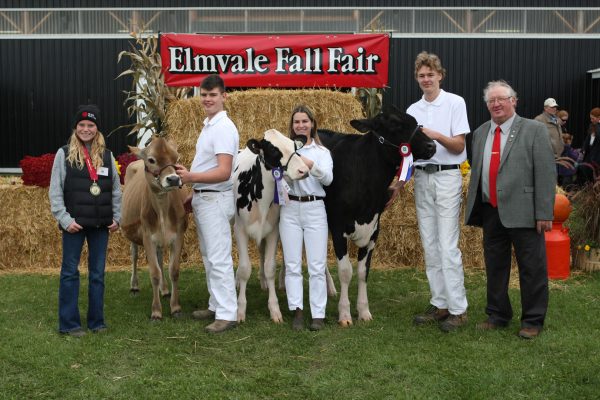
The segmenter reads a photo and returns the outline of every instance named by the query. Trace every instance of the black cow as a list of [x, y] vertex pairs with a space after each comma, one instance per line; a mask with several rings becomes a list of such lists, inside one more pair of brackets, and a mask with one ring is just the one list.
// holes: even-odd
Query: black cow
[[352, 324], [348, 288], [352, 275], [352, 267], [348, 254], [348, 238], [358, 246], [358, 288], [357, 307], [359, 320], [371, 320], [372, 316], [369, 310], [366, 283], [372, 254], [379, 231], [379, 221], [389, 196], [388, 188], [396, 173], [401, 161], [398, 145], [409, 142], [415, 159], [429, 159], [435, 154], [435, 143], [420, 130], [415, 119], [409, 115], [398, 111], [382, 113], [371, 119], [352, 120], [351, 125], [357, 130], [367, 134], [342, 134], [325, 130], [318, 130], [319, 138], [330, 151], [334, 162], [333, 172], [334, 178], [332, 184], [325, 188], [327, 194], [325, 200], [328, 222], [338, 263], [338, 268], [341, 290], [338, 308], [340, 325], [347, 326]]

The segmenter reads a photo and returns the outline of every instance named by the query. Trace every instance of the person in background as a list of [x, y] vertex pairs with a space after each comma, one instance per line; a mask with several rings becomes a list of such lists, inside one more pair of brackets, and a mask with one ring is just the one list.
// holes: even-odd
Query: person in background
[[558, 185], [566, 189], [570, 188], [575, 184], [576, 170], [576, 166], [579, 156], [579, 152], [571, 147], [572, 140], [572, 135], [568, 133], [566, 126], [569, 116], [568, 112], [565, 109], [557, 111], [556, 115], [562, 132], [561, 136], [564, 144], [564, 148], [561, 157], [562, 159], [558, 165], [558, 175], [557, 177]]
[[333, 181], [333, 162], [329, 150], [322, 145], [317, 134], [317, 122], [312, 111], [306, 105], [299, 105], [292, 112], [289, 125], [289, 136], [293, 139], [301, 136], [306, 138], [306, 144], [297, 152], [310, 170], [307, 179], [290, 182], [291, 189], [288, 193], [289, 203], [281, 207], [279, 228], [285, 265], [285, 283], [289, 309], [295, 313], [292, 325], [293, 330], [304, 330], [303, 301], [302, 252], [304, 244], [309, 277], [309, 298], [312, 320], [309, 329], [313, 331], [321, 330], [324, 326], [325, 312], [327, 300], [327, 283], [326, 279], [328, 232], [327, 217], [324, 202], [325, 192], [323, 186], [328, 186]]
[[535, 120], [540, 122], [545, 125], [550, 139], [551, 141], [555, 157], [556, 158], [560, 157], [564, 149], [564, 144], [562, 140], [562, 130], [557, 113], [558, 104], [554, 98], [547, 98], [544, 102], [544, 112], [535, 117]]
[[437, 153], [428, 161], [415, 161], [415, 200], [418, 224], [425, 257], [426, 271], [431, 293], [430, 304], [424, 313], [415, 316], [414, 323], [418, 325], [429, 323], [440, 323], [439, 328], [445, 332], [453, 331], [467, 323], [467, 303], [461, 252], [458, 246], [460, 227], [459, 217], [462, 199], [462, 176], [459, 165], [466, 160], [465, 137], [470, 131], [464, 99], [457, 95], [444, 91], [440, 86], [446, 72], [437, 55], [424, 52], [416, 56], [414, 74], [423, 94], [422, 98], [407, 109], [407, 113], [415, 118], [425, 134], [435, 141]]
[[584, 184], [592, 181], [599, 176], [600, 172], [600, 141], [598, 138], [600, 135], [600, 107], [595, 107], [590, 112], [590, 123], [581, 149], [582, 159], [582, 165], [579, 165], [577, 175], [578, 184]]
[[94, 333], [104, 332], [107, 328], [104, 317], [104, 275], [109, 232], [115, 232], [119, 226], [121, 211], [121, 187], [113, 155], [106, 147], [104, 138], [100, 130], [100, 111], [96, 105], [80, 105], [75, 115], [73, 130], [68, 143], [57, 151], [52, 169], [49, 192], [51, 211], [58, 223], [62, 234], [62, 259], [59, 289], [59, 332], [75, 337], [85, 336], [86, 332], [82, 327], [78, 305], [80, 278], [78, 267], [84, 242], [88, 244], [88, 299], [87, 328]]
[[465, 224], [483, 227], [483, 247], [487, 281], [487, 303], [485, 311], [488, 316], [485, 321], [476, 325], [479, 330], [491, 330], [506, 327], [514, 316], [508, 293], [511, 267], [511, 246], [514, 250], [518, 266], [522, 308], [520, 329], [518, 334], [521, 338], [530, 339], [539, 335], [543, 328], [548, 305], [548, 281], [546, 259], [545, 234], [552, 226], [556, 179], [553, 150], [545, 126], [537, 121], [523, 118], [516, 114], [517, 94], [509, 84], [503, 81], [489, 82], [484, 91], [484, 99], [491, 116], [491, 121], [486, 122], [473, 133], [472, 148], [472, 166], [465, 213]]
[[[564, 133], [568, 132], [567, 126], [566, 125], [568, 121], [569, 117], [569, 114], [567, 110], [562, 109], [562, 110], [557, 111], [556, 117], [557, 117], [559, 125], [560, 125], [562, 133], [564, 134]], [[563, 139], [563, 144], [564, 142], [564, 137]]]
[[209, 333], [221, 333], [237, 326], [237, 300], [232, 255], [232, 239], [230, 222], [234, 216], [234, 202], [232, 173], [239, 146], [239, 135], [236, 127], [223, 108], [227, 97], [223, 80], [217, 73], [206, 77], [200, 85], [200, 94], [203, 107], [206, 113], [204, 125], [196, 144], [196, 153], [189, 171], [183, 165], [176, 165], [177, 171], [183, 183], [193, 183], [193, 192], [186, 202], [186, 209], [192, 207], [205, 271], [209, 295], [208, 308], [194, 311], [191, 317], [202, 320], [214, 320], [204, 330]]

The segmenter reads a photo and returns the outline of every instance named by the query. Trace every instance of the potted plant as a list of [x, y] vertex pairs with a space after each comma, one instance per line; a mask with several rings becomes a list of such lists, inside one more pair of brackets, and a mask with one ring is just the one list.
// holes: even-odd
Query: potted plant
[[573, 207], [573, 209], [566, 223], [569, 229], [569, 235], [571, 239], [573, 259], [574, 266], [586, 270], [600, 270], [600, 178], [587, 184], [577, 191], [572, 193], [570, 197]]

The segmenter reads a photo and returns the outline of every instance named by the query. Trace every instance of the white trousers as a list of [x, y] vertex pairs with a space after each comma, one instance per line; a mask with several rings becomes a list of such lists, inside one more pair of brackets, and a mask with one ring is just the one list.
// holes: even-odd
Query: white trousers
[[285, 282], [289, 309], [293, 311], [297, 308], [303, 309], [302, 247], [304, 242], [305, 247], [309, 278], [309, 299], [312, 318], [324, 318], [327, 300], [327, 286], [325, 273], [327, 258], [328, 230], [326, 210], [322, 200], [307, 202], [290, 201], [287, 205], [281, 207], [279, 227], [286, 271]]
[[234, 215], [234, 207], [233, 190], [224, 192], [206, 193], [194, 193], [192, 204], [200, 248], [206, 273], [206, 278], [209, 295], [208, 308], [216, 313], [215, 318], [230, 321], [237, 321], [237, 300], [232, 255], [232, 239], [230, 222]]
[[459, 220], [462, 197], [462, 176], [459, 169], [442, 171], [429, 174], [424, 171], [417, 169], [415, 175], [415, 199], [418, 224], [425, 257], [426, 273], [428, 278], [431, 294], [430, 303], [440, 309], [448, 309], [451, 314], [456, 315], [464, 313], [468, 307], [464, 283], [464, 274], [461, 254], [458, 244], [460, 229]]

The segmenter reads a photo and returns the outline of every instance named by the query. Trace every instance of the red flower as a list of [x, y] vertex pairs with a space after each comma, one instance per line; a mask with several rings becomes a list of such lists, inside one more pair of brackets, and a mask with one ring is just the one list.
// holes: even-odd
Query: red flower
[[120, 155], [116, 157], [116, 159], [121, 167], [120, 170], [121, 171], [120, 178], [121, 184], [124, 184], [124, 180], [127, 167], [130, 163], [137, 160], [138, 158], [134, 154], [130, 153], [124, 153]]
[[52, 168], [55, 156], [52, 152], [38, 157], [26, 156], [18, 163], [23, 172], [22, 179], [24, 185], [47, 187], [49, 186]]

